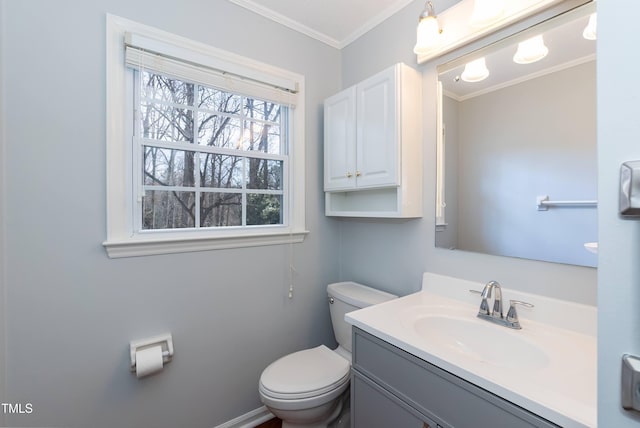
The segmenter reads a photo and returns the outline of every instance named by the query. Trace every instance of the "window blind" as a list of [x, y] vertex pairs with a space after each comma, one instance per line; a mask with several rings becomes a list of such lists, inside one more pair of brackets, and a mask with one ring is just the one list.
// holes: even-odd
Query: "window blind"
[[197, 48], [191, 49], [176, 46], [170, 43], [133, 33], [125, 33], [125, 62], [127, 66], [136, 69], [145, 69], [172, 76], [176, 78], [206, 85], [253, 97], [259, 98], [294, 107], [297, 99], [298, 83], [294, 80], [235, 60], [227, 53], [210, 53]]

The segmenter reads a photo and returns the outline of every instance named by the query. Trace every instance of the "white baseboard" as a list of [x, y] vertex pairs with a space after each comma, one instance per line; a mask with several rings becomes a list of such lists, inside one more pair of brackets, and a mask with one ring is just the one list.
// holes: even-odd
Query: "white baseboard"
[[259, 408], [251, 411], [234, 419], [217, 426], [216, 428], [253, 428], [260, 424], [269, 420], [275, 417], [265, 406]]

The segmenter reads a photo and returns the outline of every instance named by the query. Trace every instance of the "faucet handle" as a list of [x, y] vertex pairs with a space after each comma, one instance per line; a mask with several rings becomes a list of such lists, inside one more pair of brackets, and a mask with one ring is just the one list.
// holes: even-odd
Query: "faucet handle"
[[510, 306], [507, 315], [506, 320], [509, 322], [516, 323], [520, 324], [519, 323], [518, 317], [516, 309], [516, 305], [521, 305], [528, 308], [532, 308], [535, 306], [534, 305], [527, 302], [522, 301], [518, 300], [510, 300]]
[[486, 315], [490, 315], [490, 311], [488, 301], [487, 303], [487, 298], [485, 295], [485, 291], [483, 290], [482, 292], [477, 290], [470, 289], [469, 292], [474, 294], [478, 294], [482, 296], [482, 300], [480, 305], [479, 314]]

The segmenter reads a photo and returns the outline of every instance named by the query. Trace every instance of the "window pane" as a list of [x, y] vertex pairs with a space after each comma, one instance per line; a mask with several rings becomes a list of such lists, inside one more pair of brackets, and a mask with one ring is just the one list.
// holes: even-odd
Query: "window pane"
[[242, 195], [238, 193], [224, 193], [206, 192], [201, 194], [201, 210], [200, 217], [201, 227], [213, 227], [238, 226], [242, 226]]
[[144, 175], [143, 184], [148, 185], [176, 186], [191, 187], [195, 187], [195, 152], [159, 148], [150, 146], [144, 146]]
[[282, 190], [283, 161], [249, 158], [248, 161], [247, 188], [253, 189]]
[[[287, 151], [287, 106], [181, 80], [146, 71], [139, 71], [138, 93], [134, 99], [139, 100], [136, 111], [138, 137], [136, 141], [143, 154], [135, 159], [142, 164], [140, 183], [144, 196], [136, 216], [142, 219], [142, 229], [213, 228], [284, 224], [282, 206], [288, 203], [284, 195], [284, 173]], [[249, 157], [251, 151], [258, 152], [268, 160]]]
[[155, 229], [193, 228], [195, 223], [194, 218], [195, 192], [183, 192], [163, 191], [147, 190], [143, 199], [142, 216], [142, 228], [146, 230]]
[[243, 149], [250, 151], [259, 151], [271, 154], [280, 154], [281, 150], [280, 125], [266, 124], [261, 122], [245, 121], [245, 127], [243, 135]]
[[194, 105], [194, 84], [188, 83], [165, 76], [146, 71], [142, 71], [141, 94], [144, 98], [179, 104], [187, 105], [191, 106]]
[[232, 94], [224, 91], [200, 86], [199, 89], [200, 100], [199, 107], [205, 109], [232, 114], [240, 115], [242, 100], [241, 96]]
[[234, 149], [238, 149], [240, 144], [242, 132], [241, 127], [241, 120], [229, 117], [206, 113], [199, 113], [198, 144], [215, 147]]
[[165, 141], [184, 141], [191, 142], [193, 139], [193, 111], [188, 109], [172, 107], [167, 105], [150, 103], [144, 103], [141, 105], [140, 118], [141, 134], [143, 138]]
[[248, 194], [247, 197], [247, 225], [263, 225], [282, 224], [282, 195]]
[[279, 122], [281, 106], [277, 104], [266, 101], [248, 98], [245, 99], [244, 112], [247, 117], [273, 122]]
[[215, 154], [200, 153], [201, 161], [200, 167], [201, 181], [203, 187], [228, 188], [242, 188], [243, 168], [244, 158], [235, 156]]

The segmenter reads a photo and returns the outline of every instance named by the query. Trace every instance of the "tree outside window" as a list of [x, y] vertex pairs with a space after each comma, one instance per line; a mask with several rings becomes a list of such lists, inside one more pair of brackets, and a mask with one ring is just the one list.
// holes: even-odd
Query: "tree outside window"
[[179, 80], [155, 72], [141, 71], [135, 73], [137, 82], [136, 142], [141, 155], [141, 201], [140, 214], [142, 230], [238, 227], [284, 224], [285, 170], [287, 163], [287, 107], [273, 102], [257, 99], [202, 85]]

